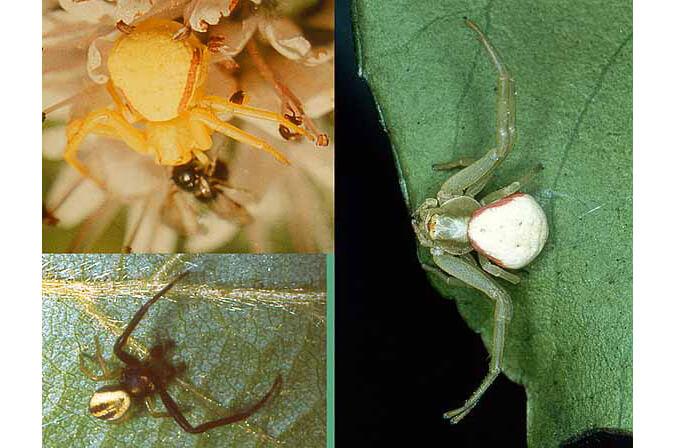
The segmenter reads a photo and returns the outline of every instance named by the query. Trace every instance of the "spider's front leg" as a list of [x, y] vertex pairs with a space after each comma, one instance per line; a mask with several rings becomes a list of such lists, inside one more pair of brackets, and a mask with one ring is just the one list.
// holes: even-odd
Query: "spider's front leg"
[[222, 98], [215, 96], [207, 96], [200, 101], [199, 105], [203, 107], [212, 109], [216, 113], [228, 113], [275, 122], [286, 128], [292, 133], [301, 135], [313, 142], [318, 146], [328, 146], [329, 140], [325, 134], [313, 134], [280, 114], [262, 109], [249, 106], [232, 101], [228, 101]]
[[[443, 184], [437, 198], [448, 197], [455, 195], [463, 195], [474, 196], [482, 190], [492, 175], [494, 171], [507, 156], [513, 147], [516, 132], [515, 125], [515, 83], [501, 58], [488, 39], [475, 23], [466, 18], [466, 25], [474, 31], [490, 57], [498, 73], [496, 100], [496, 146], [479, 159], [452, 176]], [[459, 167], [462, 163], [450, 163], [445, 165], [452, 167]]]
[[176, 283], [191, 271], [184, 271], [164, 287], [140, 308], [136, 313], [116, 342], [113, 349], [116, 356], [128, 365], [136, 365], [140, 362], [136, 357], [123, 350], [124, 349], [130, 336], [147, 312], [148, 312], [149, 308], [168, 292]]
[[148, 149], [144, 135], [141, 131], [129, 124], [119, 112], [106, 109], [100, 109], [90, 113], [83, 119], [72, 120], [68, 125], [66, 130], [67, 138], [67, 143], [64, 154], [64, 159], [84, 177], [90, 178], [99, 183], [98, 180], [92, 177], [88, 169], [80, 160], [76, 155], [82, 142], [88, 134], [93, 133], [122, 140], [127, 145], [134, 150], [142, 154], [148, 153]]
[[469, 286], [482, 292], [495, 302], [492, 354], [488, 372], [480, 385], [462, 407], [445, 413], [444, 418], [450, 419], [452, 423], [457, 423], [463, 418], [475, 407], [479, 400], [499, 374], [502, 368], [506, 329], [511, 316], [511, 300], [507, 292], [483, 271], [473, 264], [468, 262], [460, 257], [446, 254], [442, 255], [434, 255], [433, 260], [443, 272], [432, 270], [432, 272], [443, 276], [445, 280], [456, 279]]

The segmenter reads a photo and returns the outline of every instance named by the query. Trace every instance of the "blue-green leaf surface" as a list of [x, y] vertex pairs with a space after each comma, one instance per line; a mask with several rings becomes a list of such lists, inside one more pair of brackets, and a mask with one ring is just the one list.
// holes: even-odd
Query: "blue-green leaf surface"
[[[47, 447], [224, 447], [309, 447], [324, 446], [326, 438], [325, 257], [318, 255], [221, 255], [179, 256], [139, 255], [43, 255], [43, 442]], [[133, 335], [131, 349], [140, 356], [157, 340], [174, 339], [177, 344], [174, 359], [186, 362], [187, 370], [180, 381], [169, 388], [176, 399], [185, 408], [188, 419], [195, 424], [240, 410], [259, 400], [268, 391], [277, 375], [282, 375], [283, 387], [266, 405], [246, 421], [214, 429], [200, 435], [185, 434], [171, 418], [153, 418], [139, 405], [132, 416], [118, 424], [97, 420], [88, 414], [88, 399], [101, 384], [88, 379], [79, 369], [78, 351], [94, 354], [96, 335], [100, 338], [105, 358], [111, 358], [114, 341], [138, 308], [179, 273], [186, 269], [193, 271], [167, 294], [167, 298], [156, 303]], [[117, 360], [110, 366], [121, 366]]]

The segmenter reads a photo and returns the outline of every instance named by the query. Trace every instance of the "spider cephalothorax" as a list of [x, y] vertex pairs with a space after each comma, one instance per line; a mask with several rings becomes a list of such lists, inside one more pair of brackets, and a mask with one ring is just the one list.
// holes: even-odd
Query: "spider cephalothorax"
[[[80, 353], [80, 369], [94, 381], [109, 380], [117, 380], [117, 384], [103, 386], [94, 393], [89, 404], [89, 411], [94, 417], [109, 421], [117, 421], [126, 418], [134, 402], [144, 402], [150, 415], [157, 417], [172, 417], [182, 429], [190, 433], [201, 433], [213, 428], [247, 419], [261, 408], [282, 384], [282, 380], [279, 375], [270, 389], [261, 399], [251, 406], [234, 414], [194, 426], [186, 418], [167, 390], [168, 386], [185, 370], [185, 364], [172, 364], [167, 355], [174, 347], [173, 341], [167, 341], [151, 348], [147, 357], [143, 359], [138, 358], [125, 350], [129, 337], [152, 305], [156, 302], [180, 279], [189, 273], [185, 271], [161, 290], [138, 310], [124, 331], [117, 340], [113, 350], [116, 357], [125, 365], [121, 368], [113, 371], [109, 369], [101, 353], [100, 344], [96, 338], [96, 356], [89, 356], [99, 363], [103, 375], [95, 375], [86, 366], [84, 359], [87, 355]], [[154, 398], [158, 394], [165, 408], [165, 412], [156, 412], [154, 405]]]
[[172, 166], [185, 164], [195, 158], [205, 164], [209, 161], [205, 153], [212, 147], [212, 133], [217, 132], [270, 153], [281, 163], [289, 163], [286, 157], [265, 141], [222, 120], [220, 116], [233, 114], [278, 122], [286, 135], [301, 135], [321, 146], [327, 145], [326, 136], [311, 133], [282, 115], [242, 104], [244, 96], [238, 91], [229, 99], [205, 95], [204, 84], [207, 78], [210, 59], [208, 48], [193, 34], [177, 37], [182, 27], [181, 23], [160, 19], [150, 19], [135, 26], [119, 28], [124, 32], [111, 49], [107, 61], [110, 77], [107, 87], [115, 106], [111, 109], [96, 109], [81, 119], [73, 119], [67, 126], [67, 144], [63, 158], [84, 175], [90, 175], [88, 168], [77, 158], [77, 151], [84, 138], [90, 133], [118, 139], [137, 152], [153, 156], [158, 164]]
[[[547, 221], [543, 210], [532, 196], [518, 192], [524, 181], [515, 182], [488, 195], [480, 195], [483, 189], [492, 177], [494, 172], [511, 151], [515, 138], [515, 88], [514, 81], [494, 47], [474, 22], [466, 19], [466, 23], [477, 35], [498, 72], [497, 88], [496, 145], [478, 160], [464, 159], [434, 166], [440, 170], [461, 169], [446, 180], [435, 197], [426, 199], [414, 213], [412, 223], [420, 244], [430, 249], [434, 265], [422, 265], [426, 270], [440, 276], [448, 285], [474, 288], [487, 295], [495, 304], [492, 356], [488, 373], [478, 388], [462, 407], [445, 413], [445, 417], [456, 423], [468, 414], [498, 375], [502, 367], [506, 329], [511, 316], [511, 300], [507, 291], [495, 281], [494, 276], [513, 283], [519, 283], [519, 277], [505, 269], [518, 269], [533, 261], [542, 250], [548, 235]], [[535, 171], [542, 169], [540, 164]]]

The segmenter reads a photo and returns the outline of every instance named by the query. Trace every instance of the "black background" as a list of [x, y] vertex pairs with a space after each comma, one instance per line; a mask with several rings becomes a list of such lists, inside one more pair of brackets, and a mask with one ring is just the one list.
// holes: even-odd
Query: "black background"
[[[390, 145], [380, 123], [372, 96], [364, 80], [357, 77], [349, 4], [348, 0], [336, 0], [337, 61], [336, 69], [336, 219], [335, 426], [337, 446], [357, 447], [418, 446], [479, 447], [483, 446], [526, 447], [526, 414], [524, 390], [501, 375], [470, 415], [456, 426], [442, 419], [443, 412], [461, 405], [483, 378], [488, 367], [488, 355], [478, 335], [471, 331], [459, 316], [454, 302], [440, 297], [431, 287], [417, 260], [415, 241], [408, 211], [402, 199]], [[562, 447], [632, 447], [632, 435], [597, 428], [565, 442]]]
[[402, 198], [389, 142], [379, 122], [373, 99], [364, 80], [357, 77], [348, 1], [337, 1], [336, 128], [336, 324], [336, 374], [335, 425], [337, 446], [355, 447], [416, 446], [492, 446], [525, 447], [525, 393], [523, 388], [500, 376], [474, 411], [457, 426], [442, 419], [443, 412], [462, 405], [487, 372], [488, 355], [478, 335], [471, 331], [461, 319], [453, 301], [444, 299], [432, 289], [416, 258], [415, 240], [408, 212]]

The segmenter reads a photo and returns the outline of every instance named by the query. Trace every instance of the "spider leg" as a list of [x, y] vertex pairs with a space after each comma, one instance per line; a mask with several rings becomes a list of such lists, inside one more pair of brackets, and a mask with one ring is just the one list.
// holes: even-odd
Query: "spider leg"
[[166, 355], [170, 353], [175, 349], [176, 345], [175, 341], [171, 339], [164, 339], [159, 343], [150, 348], [149, 354], [151, 358], [158, 359], [162, 359], [166, 357]]
[[202, 151], [195, 148], [192, 148], [192, 153], [197, 160], [202, 164], [207, 166], [211, 164], [211, 161], [209, 157]]
[[134, 111], [127, 102], [123, 100], [122, 96], [120, 94], [114, 86], [111, 80], [109, 80], [106, 85], [106, 89], [113, 101], [118, 110], [120, 111], [125, 120], [131, 124], [135, 123], [141, 119], [137, 112]]
[[496, 100], [496, 146], [488, 151], [484, 156], [452, 176], [443, 184], [438, 196], [463, 195], [473, 196], [479, 193], [490, 179], [495, 170], [508, 155], [514, 144], [516, 131], [515, 122], [515, 83], [499, 55], [488, 39], [473, 21], [466, 19], [466, 25], [475, 32], [488, 54], [498, 73]]
[[189, 433], [202, 433], [213, 428], [241, 421], [246, 419], [259, 410], [269, 399], [273, 394], [282, 384], [282, 377], [279, 375], [270, 389], [262, 399], [250, 407], [236, 414], [207, 422], [199, 425], [195, 427], [191, 425], [179, 408], [177, 404], [163, 386], [158, 386], [158, 392], [164, 405], [169, 413], [183, 430]]
[[494, 264], [486, 257], [480, 253], [478, 255], [479, 263], [483, 270], [496, 277], [501, 278], [513, 284], [518, 284], [520, 280], [519, 276], [509, 272], [499, 266]]
[[315, 141], [317, 146], [321, 143], [320, 139], [303, 128], [297, 125], [280, 114], [262, 109], [240, 104], [215, 96], [208, 96], [201, 100], [200, 105], [204, 107], [208, 107], [217, 113], [225, 112], [270, 121], [276, 122], [287, 128], [294, 133], [304, 136], [311, 141]]
[[136, 313], [116, 342], [113, 349], [116, 356], [126, 364], [135, 365], [139, 362], [136, 357], [124, 351], [124, 348], [131, 334], [145, 315], [151, 306], [156, 302], [180, 280], [191, 271], [184, 271], [164, 287], [140, 308]]
[[441, 277], [445, 281], [447, 285], [454, 287], [469, 287], [471, 286], [462, 281], [448, 275], [443, 271], [437, 267], [422, 263], [421, 266], [426, 272], [433, 273]]
[[459, 257], [446, 254], [433, 256], [433, 260], [444, 272], [439, 274], [446, 279], [449, 275], [482, 292], [495, 302], [492, 354], [487, 375], [462, 407], [445, 413], [444, 418], [450, 419], [453, 424], [457, 423], [463, 418], [475, 407], [479, 400], [500, 373], [502, 367], [506, 329], [511, 316], [511, 300], [507, 292], [483, 271], [476, 266]]
[[[96, 335], [95, 340], [96, 351], [94, 356], [85, 353], [80, 350], [79, 355], [79, 365], [80, 371], [93, 381], [105, 381], [118, 377], [121, 369], [111, 370], [108, 367], [101, 350], [99, 339]], [[86, 365], [84, 358], [88, 358], [97, 361], [103, 373], [102, 375], [95, 375]]]
[[529, 182], [536, 175], [543, 170], [542, 164], [538, 163], [524, 176], [521, 179], [510, 184], [483, 197], [480, 202], [483, 206], [497, 201], [515, 193], [520, 190], [522, 186]]
[[272, 146], [264, 141], [230, 124], [218, 119], [215, 115], [205, 109], [195, 108], [192, 112], [193, 119], [200, 121], [210, 128], [236, 140], [267, 152], [272, 155], [280, 162], [285, 165], [289, 165], [289, 160], [281, 153]]
[[173, 417], [169, 412], [161, 412], [156, 410], [156, 404], [155, 400], [153, 396], [147, 396], [144, 401], [146, 407], [148, 412], [152, 417], [158, 418]]
[[438, 171], [446, 171], [458, 168], [465, 168], [473, 163], [478, 159], [465, 157], [466, 158], [461, 158], [450, 162], [442, 163], [437, 163], [432, 165], [433, 170]]
[[90, 133], [97, 133], [101, 135], [118, 138], [126, 143], [129, 147], [138, 152], [145, 154], [148, 150], [143, 133], [128, 123], [120, 113], [116, 111], [105, 109], [99, 109], [88, 114], [84, 119], [71, 121], [68, 125], [66, 130], [67, 136], [67, 143], [64, 154], [64, 159], [80, 173], [83, 177], [91, 177], [88, 168], [77, 158], [77, 153], [80, 145], [86, 136]]

